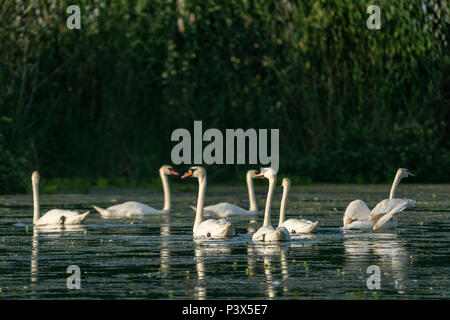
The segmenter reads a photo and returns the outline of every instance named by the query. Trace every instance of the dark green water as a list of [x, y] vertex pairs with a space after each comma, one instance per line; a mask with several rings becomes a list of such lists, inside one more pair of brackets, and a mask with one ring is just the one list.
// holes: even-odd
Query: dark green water
[[[389, 186], [350, 186], [318, 185], [292, 188], [288, 203], [287, 216], [320, 221], [318, 233], [295, 239], [288, 244], [276, 245], [254, 245], [250, 235], [262, 224], [262, 214], [253, 221], [244, 217], [232, 219], [238, 236], [230, 240], [197, 242], [191, 238], [194, 214], [188, 206], [196, 203], [196, 190], [173, 193], [173, 212], [169, 216], [127, 220], [104, 220], [92, 209], [85, 225], [74, 229], [52, 230], [32, 230], [32, 200], [30, 195], [0, 197], [0, 299], [80, 298], [157, 299], [234, 299], [248, 298], [265, 299], [448, 299], [450, 215], [450, 185], [423, 185], [403, 184], [398, 191], [398, 197], [407, 197], [418, 201], [416, 207], [401, 213], [397, 231], [383, 233], [363, 232], [344, 233], [340, 230], [344, 209], [351, 200], [362, 199], [371, 207], [388, 196]], [[97, 189], [88, 195], [59, 194], [41, 197], [42, 212], [55, 208], [86, 210], [93, 204], [107, 206], [129, 200], [142, 201], [156, 208], [162, 207], [162, 190], [111, 189], [106, 191]], [[229, 201], [247, 207], [248, 200], [245, 188], [208, 188], [206, 203], [211, 204], [223, 201]], [[369, 290], [366, 284], [369, 275], [366, 271], [370, 265], [378, 265], [381, 272], [381, 289]], [[67, 289], [68, 265], [79, 265], [81, 272], [81, 289]], [[257, 187], [257, 200], [261, 212], [264, 206], [266, 187], [262, 184]], [[277, 224], [281, 189], [276, 192], [272, 224]]]

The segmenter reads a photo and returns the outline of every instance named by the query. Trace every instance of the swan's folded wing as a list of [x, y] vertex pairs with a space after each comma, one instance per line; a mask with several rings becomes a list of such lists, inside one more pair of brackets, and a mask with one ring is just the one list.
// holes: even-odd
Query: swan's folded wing
[[375, 225], [374, 224], [373, 230], [376, 231], [387, 222], [391, 219], [392, 219], [395, 214], [396, 213], [389, 213], [380, 217]]
[[79, 216], [79, 213], [76, 211], [65, 210], [59, 209], [52, 209], [44, 214], [37, 222], [36, 224], [38, 225], [55, 224], [63, 224], [65, 220], [60, 220], [63, 215], [65, 219]]
[[203, 213], [218, 217], [228, 217], [232, 215], [247, 215], [249, 211], [231, 203], [221, 203], [213, 205], [212, 205], [204, 207]]
[[[206, 216], [210, 216], [219, 217], [219, 216], [216, 211], [212, 210], [209, 210], [205, 207], [203, 210], [203, 214]], [[191, 205], [190, 208], [194, 211], [198, 210], [196, 208], [196, 207]]]
[[406, 199], [385, 199], [378, 203], [374, 209], [370, 212], [369, 217], [371, 220], [375, 220], [379, 219], [386, 214], [389, 213], [395, 214], [403, 211], [407, 208], [416, 204], [416, 200]]
[[134, 210], [144, 210], [150, 207], [145, 204], [134, 201], [129, 201], [123, 203], [112, 206], [107, 208], [108, 211], [123, 212], [128, 212]]
[[352, 220], [363, 220], [367, 218], [370, 212], [370, 211], [365, 202], [361, 200], [353, 200], [348, 206], [345, 211], [344, 216], [349, 218]]

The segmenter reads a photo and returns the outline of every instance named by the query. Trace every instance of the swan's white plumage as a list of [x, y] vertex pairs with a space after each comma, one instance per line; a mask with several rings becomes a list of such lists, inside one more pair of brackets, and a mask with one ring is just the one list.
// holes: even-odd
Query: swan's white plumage
[[275, 229], [273, 226], [269, 225], [267, 226], [263, 226], [256, 231], [252, 236], [252, 240], [255, 241], [264, 241], [265, 235], [269, 233], [271, 233], [275, 231]]
[[[258, 212], [253, 181], [256, 177], [256, 170], [248, 170], [246, 175], [247, 187], [249, 198], [250, 207], [248, 210], [234, 204], [226, 202], [221, 203], [204, 207], [203, 213], [207, 215], [216, 217], [225, 218], [232, 216], [253, 216], [258, 214]], [[190, 206], [195, 212], [197, 207]]]
[[[226, 218], [234, 215], [239, 216], [248, 216], [257, 215], [258, 211], [256, 209], [255, 211], [247, 210], [231, 203], [221, 203], [213, 205], [212, 205], [204, 207], [204, 208], [203, 212], [208, 215], [214, 216], [222, 218]], [[191, 207], [195, 210], [196, 210], [196, 207]]]
[[364, 201], [358, 199], [351, 202], [348, 206], [345, 211], [344, 216], [351, 218], [353, 220], [362, 220], [367, 218], [370, 213], [370, 210], [367, 205]]
[[289, 241], [291, 238], [289, 232], [285, 227], [281, 227], [275, 228], [273, 226], [269, 225], [268, 226], [264, 226], [260, 228], [254, 233], [252, 237], [252, 241], [259, 242], [259, 241], [266, 242]]
[[120, 204], [109, 207], [105, 209], [94, 205], [94, 209], [98, 211], [103, 218], [140, 218], [148, 216], [157, 215], [162, 215], [170, 213], [171, 209], [171, 196], [168, 175], [178, 175], [178, 173], [172, 169], [171, 165], [164, 165], [160, 167], [159, 172], [163, 187], [164, 206], [162, 210], [159, 210], [142, 203], [134, 201], [130, 201]]
[[101, 208], [97, 206], [93, 206], [102, 216], [104, 218], [115, 218], [125, 217], [129, 218], [136, 217], [143, 217], [153, 215], [160, 215], [167, 214], [171, 211], [167, 210], [158, 210], [151, 207], [145, 204], [139, 202], [131, 201], [109, 207], [106, 209]]
[[416, 200], [406, 199], [384, 199], [376, 205], [372, 211], [368, 214], [366, 218], [360, 218], [346, 225], [341, 229], [346, 230], [368, 230], [373, 229], [374, 231], [381, 230], [388, 230], [397, 228], [397, 223], [395, 215], [416, 204]]
[[192, 177], [197, 178], [199, 183], [197, 204], [196, 209], [196, 213], [193, 230], [193, 235], [195, 239], [208, 238], [215, 239], [231, 237], [235, 235], [235, 232], [231, 222], [226, 219], [210, 219], [203, 221], [204, 203], [205, 193], [206, 195], [207, 179], [205, 168], [199, 166], [195, 166], [190, 168], [188, 172], [184, 174], [181, 178]]
[[265, 237], [264, 241], [266, 242], [270, 242], [287, 241], [291, 240], [291, 237], [289, 231], [284, 227], [280, 226], [276, 228], [274, 232], [266, 233], [265, 232]]
[[38, 226], [55, 224], [74, 225], [80, 224], [84, 222], [88, 215], [90, 211], [84, 212], [86, 213], [81, 214], [76, 211], [62, 210], [58, 209], [54, 209], [49, 211], [39, 218], [39, 220], [34, 224]]
[[[394, 216], [394, 213], [389, 213], [380, 217], [373, 227], [373, 230], [376, 231], [380, 229], [383, 225], [385, 228], [383, 229], [389, 229], [393, 227], [389, 225], [388, 221], [391, 221], [391, 220]], [[396, 223], [394, 223], [392, 220], [391, 224], [393, 225], [396, 225]]]
[[372, 221], [366, 220], [355, 220], [350, 223], [342, 227], [342, 230], [370, 230], [373, 228], [374, 224]]
[[[377, 205], [372, 211], [369, 215], [369, 219], [376, 222], [373, 228], [374, 232], [380, 229], [384, 226], [386, 229], [387, 222], [394, 218], [395, 215], [416, 204], [416, 200], [406, 199], [386, 199], [377, 204]], [[396, 228], [396, 220], [393, 220], [392, 223]]]
[[76, 211], [64, 210], [58, 209], [54, 209], [47, 212], [42, 216], [41, 216], [39, 204], [39, 172], [34, 171], [31, 177], [31, 181], [33, 189], [33, 224], [36, 226], [64, 225], [73, 225], [82, 224], [89, 214], [89, 211], [81, 214]]
[[294, 234], [309, 233], [314, 232], [317, 228], [319, 222], [313, 222], [309, 220], [303, 219], [291, 219], [285, 220], [286, 205], [289, 192], [291, 187], [291, 183], [289, 178], [283, 178], [282, 185], [283, 189], [283, 193], [280, 208], [280, 212], [279, 227], [285, 227], [290, 234]]
[[39, 181], [40, 177], [38, 172], [36, 170], [32, 175], [33, 203], [33, 224], [37, 226], [62, 225], [78, 225], [83, 223], [89, 214], [89, 211], [81, 214], [76, 211], [64, 210], [58, 209], [54, 209], [49, 211], [42, 216], [40, 216], [39, 193]]
[[375, 206], [374, 209], [370, 212], [369, 217], [370, 218], [378, 220], [382, 216], [388, 213], [398, 213], [403, 211], [407, 208], [416, 204], [416, 200], [406, 199], [384, 199]]
[[385, 199], [378, 203], [370, 213], [366, 204], [361, 200], [355, 200], [350, 203], [346, 209], [343, 219], [343, 230], [367, 230], [372, 229], [375, 231], [382, 229], [395, 229], [397, 226], [397, 219], [396, 214], [415, 204], [415, 200], [407, 199], [396, 199], [395, 194], [398, 186], [402, 178], [414, 175], [406, 169], [400, 168], [398, 170], [390, 191], [389, 199]]
[[309, 233], [313, 232], [317, 229], [318, 223], [317, 221], [313, 222], [309, 220], [303, 219], [289, 219], [285, 221], [284, 221], [282, 225], [281, 226], [285, 227], [291, 234], [304, 233]]
[[269, 181], [269, 187], [266, 199], [266, 205], [265, 209], [264, 222], [262, 227], [257, 230], [252, 236], [252, 240], [256, 242], [262, 241], [263, 242], [268, 242], [287, 241], [291, 240], [289, 232], [285, 227], [279, 225], [277, 228], [272, 227], [270, 221], [270, 216], [271, 206], [274, 190], [276, 185], [277, 173], [273, 168], [261, 168], [261, 172], [257, 176], [267, 178]]
[[212, 238], [210, 239], [219, 238], [233, 237], [235, 234], [234, 230], [231, 225], [231, 222], [225, 219], [218, 219], [220, 220], [213, 219], [209, 219], [204, 221], [196, 228], [195, 235], [196, 238]]

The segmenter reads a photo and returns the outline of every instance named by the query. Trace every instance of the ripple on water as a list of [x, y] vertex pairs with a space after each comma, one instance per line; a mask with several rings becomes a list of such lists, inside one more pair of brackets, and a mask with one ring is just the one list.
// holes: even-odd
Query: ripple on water
[[[192, 193], [179, 193], [174, 196], [174, 213], [168, 216], [129, 220], [125, 219], [105, 220], [92, 210], [85, 226], [33, 229], [30, 196], [9, 196], [0, 206], [0, 298], [18, 299], [25, 298], [119, 298], [232, 299], [255, 298], [274, 299], [297, 298], [308, 299], [313, 298], [336, 299], [410, 298], [445, 299], [448, 295], [448, 280], [450, 273], [448, 257], [450, 223], [448, 212], [450, 207], [449, 186], [429, 186], [421, 188], [416, 197], [419, 206], [401, 214], [399, 218], [399, 228], [395, 231], [379, 233], [351, 231], [343, 233], [340, 229], [343, 212], [350, 201], [357, 198], [368, 199], [384, 199], [386, 191], [384, 186], [374, 186], [361, 191], [353, 186], [330, 188], [326, 186], [310, 186], [292, 189], [286, 216], [318, 220], [320, 224], [317, 234], [294, 236], [289, 244], [256, 244], [251, 241], [251, 234], [262, 224], [262, 215], [252, 222], [246, 217], [232, 218], [238, 236], [228, 240], [192, 240], [193, 211], [186, 204], [195, 204], [196, 195]], [[53, 207], [74, 208], [78, 210], [89, 210], [92, 203], [109, 205], [111, 200], [134, 199], [158, 207], [161, 201], [159, 193], [145, 194], [128, 194], [124, 191], [117, 194], [69, 195], [43, 196], [43, 211]], [[226, 201], [248, 204], [247, 193], [239, 189], [227, 193], [215, 192], [207, 196], [207, 203]], [[369, 291], [366, 284], [368, 276], [366, 272], [369, 265], [379, 266], [381, 273], [381, 290]], [[67, 290], [68, 265], [79, 265], [81, 272], [81, 290]], [[257, 189], [258, 205], [263, 209], [265, 189]], [[275, 198], [272, 223], [278, 220], [279, 199]], [[406, 185], [408, 197], [414, 198], [414, 185]], [[378, 201], [368, 200], [369, 208]]]

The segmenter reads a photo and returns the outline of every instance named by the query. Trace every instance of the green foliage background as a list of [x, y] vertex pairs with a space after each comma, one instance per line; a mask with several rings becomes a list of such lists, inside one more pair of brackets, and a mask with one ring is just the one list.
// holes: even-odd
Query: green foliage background
[[[448, 118], [450, 110], [449, 8], [446, 1], [379, 1], [307, 0], [299, 1], [139, 0], [21, 1], [0, 1], [0, 194], [25, 191], [32, 170], [39, 169], [42, 177], [88, 179], [119, 178], [134, 180], [154, 178], [161, 163], [170, 162], [171, 134], [176, 127], [192, 130], [194, 120], [202, 120], [204, 131], [208, 128], [279, 128], [280, 132], [280, 173], [298, 177], [298, 181], [329, 182], [390, 182], [398, 167], [406, 167], [417, 174], [416, 182], [449, 182], [450, 155]], [[381, 6], [382, 30], [366, 29], [367, 7], [370, 3]], [[66, 29], [67, 7], [71, 4], [81, 5], [82, 30]], [[243, 166], [215, 166], [213, 170], [227, 173], [230, 180], [242, 172]]]

